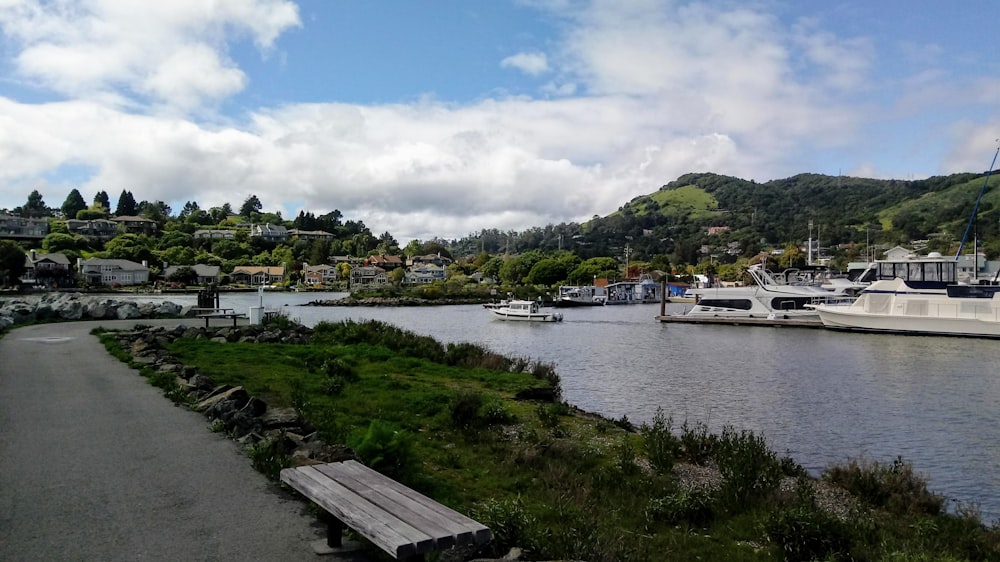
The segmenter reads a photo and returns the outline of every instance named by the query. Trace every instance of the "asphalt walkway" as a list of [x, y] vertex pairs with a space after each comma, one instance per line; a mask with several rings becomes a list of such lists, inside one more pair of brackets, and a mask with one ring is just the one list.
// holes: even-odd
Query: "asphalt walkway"
[[[253, 468], [236, 443], [209, 430], [207, 420], [201, 415], [174, 405], [134, 370], [110, 356], [90, 332], [99, 322], [79, 322], [30, 326], [14, 330], [0, 340], [0, 559], [6, 562], [49, 560], [317, 560], [308, 544], [322, 534], [300, 501], [292, 500]], [[104, 322], [109, 327], [126, 326], [134, 322]], [[149, 325], [176, 321], [142, 321]]]

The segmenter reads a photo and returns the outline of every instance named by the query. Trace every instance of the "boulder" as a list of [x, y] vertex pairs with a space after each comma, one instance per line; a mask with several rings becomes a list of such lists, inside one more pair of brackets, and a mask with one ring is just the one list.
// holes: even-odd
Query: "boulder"
[[117, 318], [122, 320], [135, 319], [140, 318], [141, 314], [137, 305], [132, 302], [122, 302], [118, 308], [117, 313]]

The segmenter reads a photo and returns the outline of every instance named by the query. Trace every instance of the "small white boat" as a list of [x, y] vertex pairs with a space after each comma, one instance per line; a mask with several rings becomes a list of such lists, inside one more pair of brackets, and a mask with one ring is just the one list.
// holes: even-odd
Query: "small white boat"
[[553, 322], [562, 321], [564, 315], [554, 312], [543, 312], [538, 302], [526, 300], [511, 300], [496, 307], [488, 308], [489, 311], [495, 318], [507, 321]]

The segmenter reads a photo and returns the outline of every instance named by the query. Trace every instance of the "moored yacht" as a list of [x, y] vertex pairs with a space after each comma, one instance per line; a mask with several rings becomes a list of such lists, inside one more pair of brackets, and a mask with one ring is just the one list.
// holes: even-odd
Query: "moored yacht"
[[957, 283], [957, 260], [933, 253], [925, 257], [875, 262], [875, 280], [849, 306], [837, 306], [818, 304], [813, 307], [826, 328], [843, 330], [913, 334], [966, 336], [1000, 338], [1000, 286], [992, 284], [966, 285]]

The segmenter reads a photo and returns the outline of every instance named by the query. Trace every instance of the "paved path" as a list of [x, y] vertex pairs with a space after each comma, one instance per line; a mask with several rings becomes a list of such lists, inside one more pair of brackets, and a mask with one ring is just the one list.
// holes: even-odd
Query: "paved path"
[[[308, 543], [318, 537], [313, 517], [304, 513], [303, 504], [288, 497], [254, 469], [235, 443], [209, 430], [205, 417], [173, 404], [125, 364], [111, 357], [89, 332], [98, 322], [76, 322], [33, 326], [16, 329], [0, 340], [0, 561], [53, 560], [317, 560]], [[106, 322], [110, 328], [130, 323]], [[175, 321], [143, 321], [149, 324]]]

